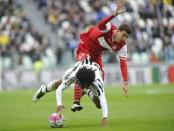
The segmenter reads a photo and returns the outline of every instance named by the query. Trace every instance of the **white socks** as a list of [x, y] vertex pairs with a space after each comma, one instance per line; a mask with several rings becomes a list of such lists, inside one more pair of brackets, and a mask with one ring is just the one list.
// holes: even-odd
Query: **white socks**
[[55, 80], [51, 82], [47, 85], [47, 90], [48, 92], [56, 90], [56, 85], [55, 85], [57, 81], [58, 80]]
[[47, 86], [46, 85], [42, 85], [41, 91], [42, 93], [46, 93], [47, 91], [46, 92], [47, 88], [46, 90]]
[[47, 84], [49, 85], [47, 85], [43, 87], [42, 86], [42, 91], [43, 93], [50, 92], [56, 90], [56, 86], [55, 83], [56, 85], [56, 80], [53, 81], [49, 83]]

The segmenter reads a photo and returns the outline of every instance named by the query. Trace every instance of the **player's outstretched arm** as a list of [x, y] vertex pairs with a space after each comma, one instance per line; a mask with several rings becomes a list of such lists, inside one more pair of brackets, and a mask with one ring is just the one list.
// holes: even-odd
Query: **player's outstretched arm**
[[124, 4], [124, 0], [116, 0], [116, 9], [114, 13], [113, 11], [113, 15], [116, 16], [126, 11]]
[[101, 108], [103, 116], [103, 117], [101, 122], [102, 126], [107, 126], [108, 124], [108, 108], [106, 98], [104, 93], [101, 93], [100, 97], [99, 95], [100, 105], [101, 103]]
[[123, 88], [122, 86], [124, 93], [124, 94], [127, 98], [128, 94], [128, 68], [127, 70], [128, 66], [127, 68], [127, 62], [126, 58], [120, 57], [120, 66], [121, 72], [123, 79], [123, 86], [122, 84]]
[[124, 93], [124, 94], [127, 98], [128, 94], [128, 73], [127, 58], [127, 46], [125, 45], [126, 46], [122, 47], [121, 51], [120, 49], [118, 53], [120, 61], [120, 68], [123, 80], [123, 85], [122, 85]]
[[62, 95], [65, 88], [66, 90], [66, 88], [70, 86], [68, 85], [67, 84], [66, 86], [65, 81], [62, 81], [58, 88], [57, 87], [56, 94], [57, 108], [57, 112], [61, 114], [61, 112], [64, 107], [62, 103]]
[[104, 30], [106, 32], [105, 30], [107, 30], [106, 24], [110, 21], [116, 16], [124, 12], [125, 10], [125, 8], [123, 0], [116, 0], [116, 4], [117, 8], [116, 8], [115, 12], [111, 13], [113, 14], [109, 16], [104, 18], [105, 19], [103, 19], [98, 23], [98, 27], [100, 30]]

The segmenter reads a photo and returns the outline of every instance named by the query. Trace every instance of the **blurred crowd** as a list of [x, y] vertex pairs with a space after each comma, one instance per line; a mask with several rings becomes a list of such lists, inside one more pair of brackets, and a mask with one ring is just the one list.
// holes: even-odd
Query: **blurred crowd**
[[38, 64], [41, 60], [41, 56], [46, 54], [44, 54], [46, 50], [50, 45], [48, 38], [44, 36], [33, 27], [30, 20], [26, 17], [24, 13], [21, 4], [17, 2], [19, 1], [8, 0], [4, 0], [0, 1], [0, 41], [1, 61], [1, 65], [3, 68], [12, 69], [10, 68], [21, 67], [32, 68], [36, 62], [36, 66], [40, 64]]
[[[57, 64], [61, 64], [60, 60], [64, 58], [63, 53], [67, 51], [71, 52], [72, 58], [74, 57], [74, 50], [78, 44], [79, 40], [79, 34], [84, 31], [86, 31], [89, 27], [98, 23], [103, 18], [111, 14], [116, 9], [115, 0], [45, 0], [33, 0], [39, 9], [43, 14], [45, 21], [52, 30], [53, 33], [57, 33], [64, 43], [66, 48], [55, 50], [51, 49], [49, 39], [45, 36], [44, 36], [33, 28], [30, 22], [22, 11], [20, 3], [10, 0], [0, 0], [0, 37], [1, 55], [3, 59], [3, 64], [8, 67], [9, 63], [13, 65], [22, 65], [20, 64], [31, 65], [36, 61], [38, 67], [43, 65], [38, 63], [38, 62], [42, 62], [46, 52], [54, 52], [55, 57], [57, 57]], [[174, 62], [174, 0], [130, 0], [125, 2], [126, 12], [111, 21], [118, 26], [122, 23], [127, 23], [131, 26], [133, 34], [131, 36], [128, 41], [128, 60], [133, 63], [138, 64], [142, 64], [164, 62]], [[104, 63], [117, 63], [117, 56], [111, 52], [106, 52], [104, 56]]]
[[[112, 22], [118, 25], [121, 23], [127, 23], [131, 26], [133, 33], [129, 40], [128, 45], [128, 57], [129, 61], [139, 64], [149, 63], [168, 62], [174, 62], [174, 0], [130, 0], [125, 2], [127, 12], [123, 14], [114, 19]], [[48, 0], [34, 0], [37, 2], [38, 8], [42, 10], [46, 21], [51, 27], [53, 31], [58, 32], [59, 35], [65, 43], [68, 49], [73, 52], [78, 43], [79, 39], [79, 34], [84, 31], [89, 27], [96, 24], [104, 17], [111, 14], [116, 8], [115, 1], [116, 0], [58, 0], [60, 1], [54, 0], [50, 1]], [[108, 52], [104, 56], [104, 63], [114, 63], [118, 60], [115, 54]]]

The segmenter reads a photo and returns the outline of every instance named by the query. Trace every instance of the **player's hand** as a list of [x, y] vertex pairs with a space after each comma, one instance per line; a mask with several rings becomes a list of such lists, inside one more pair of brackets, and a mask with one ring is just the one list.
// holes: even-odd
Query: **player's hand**
[[113, 14], [115, 16], [116, 16], [126, 11], [124, 4], [124, 0], [116, 0], [116, 7], [117, 5], [116, 10]]
[[58, 105], [60, 106], [57, 106], [57, 112], [60, 113], [61, 113], [63, 108], [66, 108], [62, 105]]
[[128, 96], [128, 82], [123, 82], [123, 88], [124, 94], [127, 98]]
[[102, 127], [103, 126], [107, 126], [108, 124], [108, 122], [107, 118], [103, 118], [101, 122]]

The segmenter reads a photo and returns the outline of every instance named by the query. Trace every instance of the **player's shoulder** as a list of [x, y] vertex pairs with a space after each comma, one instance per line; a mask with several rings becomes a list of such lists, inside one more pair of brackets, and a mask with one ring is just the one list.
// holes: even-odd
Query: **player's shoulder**
[[93, 69], [100, 68], [100, 66], [89, 58], [87, 58], [85, 59], [80, 62], [80, 66], [82, 66]]
[[118, 30], [118, 27], [112, 23], [110, 22], [109, 21], [106, 25], [106, 30], [103, 32], [106, 33], [106, 32], [110, 34], [112, 38], [112, 33], [117, 30]]
[[118, 30], [118, 26], [112, 23], [110, 23], [111, 29], [112, 30]]

